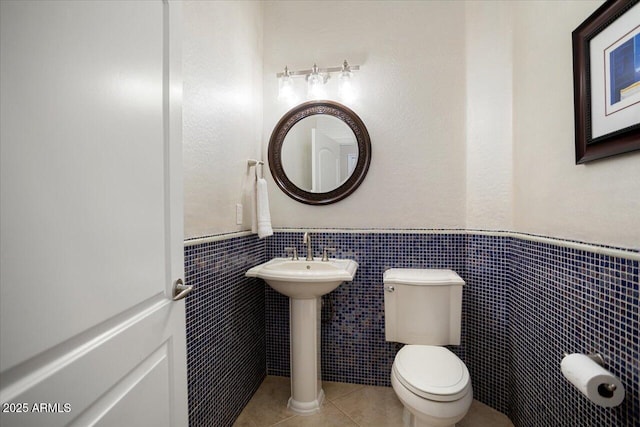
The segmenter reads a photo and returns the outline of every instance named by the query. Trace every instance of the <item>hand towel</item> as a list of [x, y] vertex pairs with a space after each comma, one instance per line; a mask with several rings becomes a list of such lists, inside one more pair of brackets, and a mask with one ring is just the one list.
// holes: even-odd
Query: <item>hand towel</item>
[[258, 178], [257, 171], [249, 187], [250, 197], [250, 201], [251, 205], [250, 208], [251, 216], [250, 214], [251, 220], [251, 233], [258, 233], [257, 218], [257, 182]]
[[267, 181], [263, 178], [258, 178], [256, 184], [256, 205], [257, 229], [258, 237], [261, 238], [267, 237], [273, 235], [270, 216], [267, 187]]

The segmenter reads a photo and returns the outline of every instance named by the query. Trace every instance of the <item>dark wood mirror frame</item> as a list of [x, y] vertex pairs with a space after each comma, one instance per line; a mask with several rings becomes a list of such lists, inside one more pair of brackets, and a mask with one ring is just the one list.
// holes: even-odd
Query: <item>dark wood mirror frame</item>
[[[331, 101], [309, 101], [293, 108], [282, 117], [275, 127], [270, 139], [268, 149], [268, 159], [271, 172], [276, 183], [283, 192], [298, 202], [314, 205], [324, 205], [338, 202], [353, 193], [363, 181], [367, 173], [371, 159], [371, 146], [369, 134], [364, 124], [357, 114], [344, 105]], [[298, 122], [307, 117], [320, 114], [332, 116], [341, 120], [353, 131], [357, 142], [358, 150], [358, 157], [356, 166], [350, 177], [336, 189], [328, 192], [317, 193], [304, 190], [295, 185], [286, 175], [282, 162], [282, 147], [286, 136], [290, 129]]]

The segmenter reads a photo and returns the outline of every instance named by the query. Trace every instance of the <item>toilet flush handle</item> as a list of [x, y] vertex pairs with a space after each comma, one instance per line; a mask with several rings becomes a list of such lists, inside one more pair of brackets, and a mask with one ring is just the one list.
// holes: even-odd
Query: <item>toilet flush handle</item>
[[384, 286], [385, 291], [388, 292], [393, 292], [395, 291], [395, 287], [391, 285], [387, 285], [389, 286]]

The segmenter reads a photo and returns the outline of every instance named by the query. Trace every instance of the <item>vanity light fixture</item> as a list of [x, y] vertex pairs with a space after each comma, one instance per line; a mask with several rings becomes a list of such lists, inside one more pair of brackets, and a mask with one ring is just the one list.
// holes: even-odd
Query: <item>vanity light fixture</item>
[[314, 100], [326, 98], [325, 85], [330, 78], [332, 73], [339, 73], [339, 96], [348, 102], [354, 98], [354, 93], [352, 85], [353, 71], [359, 70], [359, 65], [350, 65], [345, 59], [342, 66], [325, 68], [319, 68], [315, 62], [311, 69], [296, 71], [292, 71], [285, 67], [284, 71], [276, 74], [280, 81], [278, 98], [292, 104], [295, 99], [295, 92], [294, 88], [293, 77], [305, 77], [307, 84], [307, 97]]

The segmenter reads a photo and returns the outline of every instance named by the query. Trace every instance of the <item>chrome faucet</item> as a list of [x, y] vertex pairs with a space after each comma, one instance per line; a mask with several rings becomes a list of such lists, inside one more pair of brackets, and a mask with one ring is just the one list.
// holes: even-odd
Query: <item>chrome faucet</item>
[[313, 254], [311, 246], [311, 235], [307, 232], [305, 232], [303, 236], [303, 244], [307, 244], [307, 253], [306, 260], [309, 261], [313, 261]]

